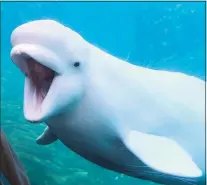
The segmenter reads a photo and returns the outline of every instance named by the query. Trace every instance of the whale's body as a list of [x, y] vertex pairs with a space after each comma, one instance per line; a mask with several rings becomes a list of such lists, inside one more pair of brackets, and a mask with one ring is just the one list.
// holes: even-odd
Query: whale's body
[[[81, 77], [75, 72], [73, 77], [74, 81], [70, 81], [72, 72], [67, 69], [54, 79], [59, 79], [59, 84], [80, 84], [81, 88], [71, 85], [75, 90], [67, 88], [61, 96], [56, 96], [56, 103], [51, 106], [60, 106], [60, 108], [52, 108], [52, 111], [44, 111], [49, 115], [36, 118], [30, 116], [26, 109], [26, 118], [30, 121], [45, 121], [47, 127], [44, 133], [37, 139], [37, 143], [42, 144], [48, 144], [53, 142], [58, 139], [69, 148], [88, 160], [105, 168], [139, 178], [170, 185], [177, 185], [194, 184], [201, 185], [205, 184], [205, 82], [195, 77], [189, 76], [181, 73], [155, 70], [139, 67], [119, 59], [103, 51], [89, 43], [79, 38], [79, 40], [74, 39], [75, 45], [68, 53], [72, 53], [73, 58], [79, 56], [79, 61], [85, 60], [81, 73]], [[44, 65], [45, 60], [39, 60], [33, 55], [34, 50], [26, 50], [23, 46], [19, 47], [25, 37], [34, 45], [45, 45], [41, 39], [36, 38], [46, 32], [50, 35], [50, 30], [44, 27], [44, 23], [50, 24], [58, 30], [57, 35], [63, 35], [66, 39], [61, 42], [72, 45], [69, 39], [71, 34], [71, 30], [61, 31], [59, 23], [49, 21], [34, 21], [17, 28], [12, 34], [13, 48], [11, 54], [12, 60], [17, 61], [17, 54], [25, 53]], [[45, 43], [49, 42], [53, 44], [54, 38], [48, 38], [44, 35]], [[53, 83], [50, 89], [59, 89], [63, 87]], [[57, 46], [51, 49], [59, 57], [58, 44]], [[37, 32], [31, 34], [33, 28], [43, 25]], [[73, 95], [76, 101], [71, 101], [69, 97], [72, 92], [78, 93]], [[67, 110], [60, 102], [64, 101], [73, 103], [68, 103]], [[48, 103], [53, 90], [49, 90], [50, 95], [46, 96]], [[79, 45], [84, 45], [84, 50], [78, 51]], [[63, 49], [61, 52], [61, 57], [67, 54]], [[43, 110], [49, 107], [45, 102]], [[50, 68], [59, 71], [62, 67], [57, 68]], [[65, 109], [61, 112], [63, 106]]]

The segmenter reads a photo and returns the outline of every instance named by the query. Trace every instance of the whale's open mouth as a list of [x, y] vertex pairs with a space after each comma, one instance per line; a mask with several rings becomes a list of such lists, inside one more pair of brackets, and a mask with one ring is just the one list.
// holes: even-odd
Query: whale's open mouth
[[47, 67], [42, 64], [44, 62], [38, 61], [36, 60], [27, 54], [26, 53], [22, 53], [20, 54], [16, 53], [12, 58], [13, 58], [13, 62], [18, 66], [25, 75], [26, 77], [25, 87], [24, 98], [24, 110], [25, 114], [30, 116], [26, 116], [28, 121], [35, 122], [39, 122], [38, 118], [41, 113], [41, 109], [44, 99], [46, 98], [54, 79], [57, 74], [55, 71]]
[[[35, 59], [31, 58], [27, 58], [26, 60], [25, 58], [25, 68], [23, 69], [27, 78], [31, 81], [31, 85], [34, 90], [35, 90], [36, 100], [36, 108], [38, 109], [46, 96], [48, 92], [54, 78], [55, 74], [55, 72], [47, 67], [39, 63]], [[28, 68], [27, 69], [27, 70], [24, 69]]]

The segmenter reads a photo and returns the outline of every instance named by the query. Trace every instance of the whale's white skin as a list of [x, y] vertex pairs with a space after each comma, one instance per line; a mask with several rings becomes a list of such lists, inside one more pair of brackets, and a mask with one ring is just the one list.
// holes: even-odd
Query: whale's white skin
[[[53, 20], [39, 20], [23, 24], [15, 29], [11, 36], [12, 47], [11, 56], [12, 60], [25, 72], [24, 59], [30, 57], [43, 65], [48, 67], [57, 73], [44, 100], [41, 105], [36, 104], [35, 88], [31, 86], [30, 78], [26, 77], [24, 99], [24, 115], [27, 120], [33, 122], [44, 122], [48, 125], [45, 131], [37, 140], [37, 144], [50, 144], [58, 139], [69, 148], [88, 160], [105, 168], [139, 178], [170, 185], [199, 184], [205, 184], [205, 82], [195, 77], [176, 72], [172, 72], [148, 69], [133, 65], [107, 53], [83, 39], [80, 35], [69, 28]], [[74, 66], [75, 62], [79, 62], [80, 66]]]

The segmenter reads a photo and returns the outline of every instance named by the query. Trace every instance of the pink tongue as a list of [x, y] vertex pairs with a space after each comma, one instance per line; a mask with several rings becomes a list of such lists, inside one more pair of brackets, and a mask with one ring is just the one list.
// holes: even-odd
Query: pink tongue
[[42, 86], [45, 81], [49, 82], [50, 81], [51, 81], [54, 75], [54, 72], [48, 68], [35, 61], [35, 60], [31, 58], [27, 60], [28, 66], [28, 70], [29, 74], [28, 74], [30, 78], [33, 82], [34, 83], [38, 86]]

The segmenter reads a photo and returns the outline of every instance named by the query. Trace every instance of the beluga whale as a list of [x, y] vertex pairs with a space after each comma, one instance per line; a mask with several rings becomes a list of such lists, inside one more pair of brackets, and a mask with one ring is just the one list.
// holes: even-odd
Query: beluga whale
[[84, 39], [81, 35], [63, 24], [53, 20], [35, 20], [23, 24], [14, 29], [11, 35], [11, 41], [12, 47], [10, 56], [12, 61], [25, 75], [23, 112], [26, 120], [35, 124], [44, 122], [46, 126], [45, 130], [35, 141], [41, 145], [47, 145], [59, 140], [68, 148], [89, 161], [109, 170], [121, 173], [136, 178], [169, 185], [204, 185], [206, 173], [205, 168], [205, 82], [199, 78], [178, 72], [171, 72], [163, 70], [156, 70], [138, 66], [130, 63], [108, 53]]

